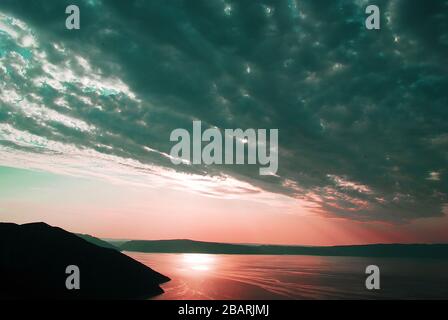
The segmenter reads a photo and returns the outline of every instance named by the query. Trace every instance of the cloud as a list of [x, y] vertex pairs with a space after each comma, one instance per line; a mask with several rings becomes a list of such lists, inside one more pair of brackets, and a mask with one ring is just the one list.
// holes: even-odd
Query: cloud
[[[446, 137], [448, 133], [446, 55], [448, 44], [448, 1], [377, 1], [382, 13], [382, 30], [368, 32], [364, 27], [364, 1], [269, 1], [253, 2], [231, 1], [170, 1], [80, 1], [82, 21], [79, 32], [64, 29], [66, 1], [48, 1], [22, 2], [3, 0], [0, 6], [0, 93], [1, 153], [7, 157], [21, 152], [23, 162], [32, 161], [35, 153], [42, 151], [42, 140], [60, 144], [53, 152], [67, 155], [67, 148], [87, 150], [97, 158], [131, 159], [143, 167], [152, 166], [197, 179], [223, 177], [239, 182], [230, 189], [203, 184], [198, 189], [216, 196], [237, 193], [273, 192], [318, 205], [326, 215], [351, 219], [401, 222], [416, 218], [442, 216], [448, 190]], [[252, 166], [172, 166], [168, 156], [170, 148], [169, 133], [176, 128], [190, 128], [194, 119], [219, 128], [279, 128], [279, 177], [260, 177]], [[27, 134], [37, 138], [35, 145], [24, 145], [16, 138]], [[5, 128], [21, 132], [8, 135]]]

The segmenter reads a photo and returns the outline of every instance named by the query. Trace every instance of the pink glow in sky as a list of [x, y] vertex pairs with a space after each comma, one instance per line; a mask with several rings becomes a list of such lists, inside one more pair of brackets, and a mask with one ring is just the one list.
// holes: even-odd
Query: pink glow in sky
[[2, 192], [0, 196], [0, 220], [21, 223], [42, 221], [79, 233], [85, 233], [104, 238], [129, 239], [176, 239], [185, 238], [197, 240], [222, 242], [324, 245], [407, 242], [441, 242], [448, 241], [448, 218], [421, 219], [407, 224], [390, 224], [382, 222], [360, 222], [343, 219], [330, 218], [307, 208], [305, 203], [279, 195], [266, 194], [270, 203], [259, 197], [242, 196], [229, 199], [206, 196], [196, 192], [186, 192], [163, 187], [153, 188], [115, 184], [100, 180], [68, 177], [22, 170], [2, 168], [3, 179], [0, 185]]

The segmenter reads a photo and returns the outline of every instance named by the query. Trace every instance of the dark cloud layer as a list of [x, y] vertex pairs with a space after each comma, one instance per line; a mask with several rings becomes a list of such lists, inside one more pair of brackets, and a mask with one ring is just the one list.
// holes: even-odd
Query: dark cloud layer
[[[448, 181], [446, 168], [448, 160], [448, 0], [419, 1], [405, 0], [375, 2], [382, 11], [381, 31], [368, 31], [364, 27], [366, 1], [221, 1], [196, 0], [192, 1], [99, 1], [31, 1], [1, 0], [0, 12], [23, 20], [34, 32], [50, 63], [57, 65], [71, 58], [53, 46], [58, 43], [68, 51], [86, 59], [101, 76], [119, 78], [136, 95], [92, 93], [88, 97], [103, 108], [95, 108], [75, 97], [85, 95], [86, 91], [74, 85], [66, 90], [72, 92], [67, 101], [71, 108], [61, 108], [53, 103], [60, 93], [52, 86], [43, 87], [35, 94], [41, 97], [46, 106], [96, 128], [93, 132], [56, 123], [44, 126], [28, 117], [12, 112], [13, 107], [5, 104], [0, 108], [0, 121], [49, 139], [93, 148], [99, 151], [158, 165], [173, 166], [165, 156], [144, 151], [143, 145], [167, 154], [170, 150], [169, 134], [175, 127], [191, 128], [191, 121], [197, 119], [220, 128], [279, 128], [280, 149], [278, 177], [259, 177], [257, 169], [250, 166], [196, 167], [185, 165], [175, 169], [209, 174], [230, 173], [266, 189], [317, 202], [329, 215], [361, 220], [403, 221], [421, 217], [441, 216], [447, 200]], [[81, 31], [69, 31], [64, 28], [66, 5], [78, 2], [81, 10]], [[77, 75], [87, 71], [73, 60], [70, 66]], [[31, 73], [37, 77], [42, 70], [37, 66]]]

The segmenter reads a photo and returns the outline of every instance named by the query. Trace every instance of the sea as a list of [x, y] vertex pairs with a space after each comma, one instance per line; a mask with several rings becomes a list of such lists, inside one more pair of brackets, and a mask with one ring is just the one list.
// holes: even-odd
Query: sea
[[[171, 300], [183, 299], [196, 300], [210, 299], [215, 300], [327, 299], [448, 299], [448, 260], [426, 259], [384, 258], [317, 256], [283, 255], [234, 255], [212, 254], [176, 254], [123, 252], [129, 256], [155, 270], [173, 279], [162, 285], [164, 293], [152, 299]], [[378, 266], [380, 273], [379, 289], [367, 289], [366, 284], [366, 268], [370, 265]]]

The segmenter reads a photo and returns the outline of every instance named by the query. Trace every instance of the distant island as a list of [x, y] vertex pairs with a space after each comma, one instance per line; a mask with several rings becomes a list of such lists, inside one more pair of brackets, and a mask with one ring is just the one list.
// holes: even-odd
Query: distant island
[[360, 245], [336, 246], [302, 246], [268, 245], [233, 244], [225, 243], [205, 242], [189, 240], [131, 240], [120, 245], [119, 249], [123, 251], [130, 251], [152, 253], [197, 253], [220, 254], [249, 254], [272, 255], [305, 255], [328, 256], [347, 256], [370, 257], [430, 258], [443, 259], [448, 259], [448, 244], [382, 244]]
[[[10, 223], [0, 223], [0, 299], [145, 299], [163, 293], [159, 285], [170, 279], [125, 255], [102, 241], [89, 236], [83, 235], [79, 236], [56, 227], [52, 227], [44, 223], [35, 223], [19, 225]], [[68, 265], [76, 265], [80, 271], [80, 290], [67, 290], [65, 283], [68, 276], [65, 272]]]

